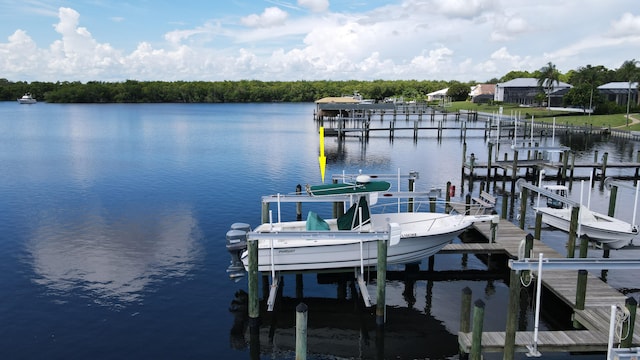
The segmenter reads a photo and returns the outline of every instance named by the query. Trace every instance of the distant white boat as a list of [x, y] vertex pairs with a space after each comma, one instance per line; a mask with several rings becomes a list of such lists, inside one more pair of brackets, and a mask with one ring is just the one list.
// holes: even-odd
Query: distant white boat
[[[627, 246], [634, 245], [633, 240], [638, 234], [638, 229], [636, 225], [591, 210], [586, 206], [580, 205], [578, 219], [579, 225], [578, 236], [586, 235], [590, 240], [605, 246], [610, 249], [620, 249]], [[542, 213], [542, 221], [548, 225], [569, 233], [572, 209], [561, 202], [553, 199], [547, 198], [547, 207], [535, 207], [536, 212]], [[544, 186], [547, 189], [553, 191], [563, 196], [566, 194], [567, 188], [561, 185]]]
[[21, 104], [34, 104], [37, 102], [35, 98], [33, 98], [31, 94], [27, 93], [20, 98], [17, 99], [17, 101]]

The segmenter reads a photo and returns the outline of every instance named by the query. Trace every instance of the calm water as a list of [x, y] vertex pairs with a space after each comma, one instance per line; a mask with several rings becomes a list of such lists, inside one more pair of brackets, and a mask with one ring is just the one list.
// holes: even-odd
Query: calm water
[[[231, 223], [241, 221], [256, 225], [260, 220], [260, 195], [293, 191], [297, 184], [320, 182], [317, 129], [312, 119], [314, 104], [126, 105], [58, 105], [42, 103], [30, 106], [0, 102], [0, 345], [0, 359], [103, 359], [124, 358], [147, 359], [224, 359], [251, 358], [248, 342], [241, 330], [243, 317], [230, 310], [237, 291], [246, 289], [246, 279], [230, 282], [225, 271], [229, 262], [224, 236]], [[387, 293], [389, 307], [384, 350], [386, 358], [457, 358], [457, 337], [461, 288], [471, 287], [475, 298], [487, 302], [485, 329], [503, 331], [508, 290], [502, 280], [486, 281], [389, 281]], [[419, 171], [418, 191], [444, 187], [448, 180], [461, 187], [460, 172], [462, 145], [456, 131], [439, 143], [434, 137], [413, 142], [410, 133], [391, 142], [383, 133], [365, 143], [353, 138], [340, 145], [333, 138], [326, 139], [327, 176], [343, 172], [391, 173]], [[354, 300], [336, 300], [337, 285], [317, 285], [315, 275], [305, 275], [304, 301], [309, 304], [309, 348], [312, 358], [375, 358], [379, 350], [370, 310], [359, 310]], [[285, 278], [284, 296], [278, 316], [264, 318], [260, 358], [293, 359], [291, 307], [297, 304], [294, 279]], [[606, 143], [590, 138], [557, 136], [556, 142], [570, 143], [586, 159], [593, 158], [593, 150], [610, 151], [609, 162], [634, 160], [637, 145], [620, 141]], [[472, 256], [465, 260], [459, 255], [438, 255], [435, 270], [486, 269], [484, 263]], [[618, 214], [630, 222], [634, 198], [629, 190], [620, 190]], [[625, 273], [609, 273], [609, 282], [620, 288], [639, 289], [638, 281]], [[468, 139], [468, 153], [475, 152], [481, 161], [487, 160], [483, 137]], [[596, 188], [592, 193], [592, 207], [607, 211], [607, 193]], [[547, 230], [545, 237], [562, 252], [565, 236]], [[532, 328], [533, 314], [524, 306], [524, 326]], [[613, 256], [638, 256], [634, 251]], [[554, 358], [581, 358], [559, 354]], [[571, 197], [579, 197], [577, 184]]]

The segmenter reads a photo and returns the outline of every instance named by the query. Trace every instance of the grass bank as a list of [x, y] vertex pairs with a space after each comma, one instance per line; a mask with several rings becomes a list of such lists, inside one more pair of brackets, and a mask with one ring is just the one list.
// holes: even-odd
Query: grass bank
[[[504, 115], [512, 115], [519, 114], [522, 118], [530, 120], [533, 115], [536, 122], [552, 122], [555, 116], [557, 123], [581, 126], [606, 127], [617, 128], [624, 130], [640, 131], [640, 123], [633, 124], [633, 118], [640, 120], [639, 114], [632, 114], [629, 120], [630, 126], [627, 127], [627, 121], [626, 114], [597, 115], [579, 114], [573, 112], [555, 111], [550, 111], [545, 108], [537, 107], [522, 107], [512, 104], [504, 104], [502, 105]], [[476, 104], [465, 101], [459, 102], [452, 102], [450, 107], [446, 107], [448, 111], [469, 110], [487, 113], [497, 113], [501, 105]]]

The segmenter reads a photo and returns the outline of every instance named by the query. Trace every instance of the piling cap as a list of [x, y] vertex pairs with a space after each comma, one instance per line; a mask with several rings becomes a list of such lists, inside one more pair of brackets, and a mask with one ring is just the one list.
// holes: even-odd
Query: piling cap
[[308, 306], [306, 304], [302, 303], [301, 303], [296, 306], [296, 312], [300, 313], [304, 313], [308, 311]]

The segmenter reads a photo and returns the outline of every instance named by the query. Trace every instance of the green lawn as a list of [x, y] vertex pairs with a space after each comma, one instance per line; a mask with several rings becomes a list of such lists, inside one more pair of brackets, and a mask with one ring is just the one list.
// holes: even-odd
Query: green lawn
[[[627, 124], [626, 114], [598, 115], [579, 114], [570, 112], [550, 111], [544, 108], [537, 107], [523, 107], [513, 104], [502, 104], [504, 116], [518, 115], [522, 118], [530, 120], [533, 115], [536, 122], [552, 122], [554, 117], [556, 118], [556, 123], [585, 126], [602, 127], [613, 127], [624, 126], [620, 129], [640, 131], [640, 124], [636, 124], [628, 127], [625, 126]], [[461, 110], [470, 110], [488, 113], [497, 113], [501, 105], [476, 104], [464, 101], [452, 102], [451, 106], [447, 107], [447, 111], [451, 112]], [[636, 119], [640, 118], [639, 114], [632, 114]], [[632, 123], [631, 118], [628, 123]]]

